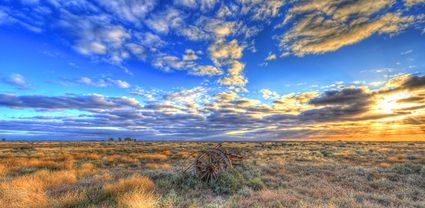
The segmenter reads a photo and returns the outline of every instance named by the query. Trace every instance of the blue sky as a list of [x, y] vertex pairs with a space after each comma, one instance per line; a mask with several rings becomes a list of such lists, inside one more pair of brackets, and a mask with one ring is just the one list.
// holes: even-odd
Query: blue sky
[[[398, 139], [423, 138], [425, 115], [424, 111], [425, 81], [424, 0], [346, 1], [307, 0], [302, 2], [273, 0], [269, 1], [243, 0], [232, 1], [204, 0], [149, 1], [139, 0], [74, 0], [70, 1], [52, 0], [7, 0], [0, 2], [0, 137], [12, 139], [100, 139], [131, 136], [140, 139], [202, 140], [208, 139], [227, 140], [332, 139], [380, 139], [384, 137]], [[387, 126], [392, 128], [381, 130], [369, 126]]]

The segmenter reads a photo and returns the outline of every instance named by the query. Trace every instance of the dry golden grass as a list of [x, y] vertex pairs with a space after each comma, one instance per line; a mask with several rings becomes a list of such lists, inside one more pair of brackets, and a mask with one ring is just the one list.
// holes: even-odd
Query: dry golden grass
[[155, 170], [160, 169], [170, 169], [173, 167], [169, 164], [165, 163], [162, 164], [158, 163], [146, 163], [145, 166], [147, 169]]
[[114, 155], [106, 157], [106, 159], [109, 163], [114, 164], [126, 163], [133, 164], [139, 163], [139, 160], [134, 157], [126, 155]]
[[392, 167], [392, 165], [388, 163], [380, 163], [378, 166], [381, 168], [387, 169]]
[[83, 163], [79, 169], [77, 171], [78, 175], [82, 176], [92, 174], [94, 174], [98, 171], [94, 168], [96, 167], [91, 163]]
[[177, 157], [182, 158], [187, 158], [196, 156], [197, 154], [193, 152], [181, 151], [182, 152], [178, 152], [174, 155]]
[[62, 162], [63, 167], [64, 169], [71, 170], [75, 168], [75, 161], [73, 160], [66, 160]]
[[106, 172], [99, 174], [99, 173], [94, 175], [93, 179], [96, 181], [109, 181], [113, 179], [112, 175], [108, 172]]
[[406, 155], [404, 154], [397, 154], [392, 156], [391, 156], [387, 158], [387, 161], [392, 162], [401, 163], [406, 162]]
[[331, 207], [425, 207], [425, 151], [425, 143], [418, 142], [414, 143], [400, 142], [395, 143], [373, 142], [308, 142], [226, 143], [222, 144], [229, 150], [237, 150], [245, 156], [241, 164], [233, 163], [233, 167], [240, 173], [244, 181], [229, 181], [225, 183], [236, 185], [241, 184], [242, 188], [233, 193], [216, 193], [217, 185], [206, 184], [193, 177], [193, 172], [183, 176], [179, 170], [192, 162], [197, 151], [217, 145], [213, 143], [195, 142], [182, 143], [154, 142], [115, 143], [107, 142], [35, 142], [30, 144], [17, 142], [0, 142], [0, 208], [44, 207], [79, 207], [83, 208], [102, 207]]
[[48, 201], [47, 197], [45, 193], [45, 183], [40, 177], [36, 177], [33, 175], [24, 176], [18, 177], [10, 181], [0, 184], [0, 203], [3, 207], [26, 208], [31, 208], [46, 207]]
[[74, 159], [79, 160], [97, 160], [101, 159], [101, 156], [97, 154], [93, 153], [74, 153], [72, 154], [71, 154]]
[[10, 159], [9, 162], [10, 163], [14, 164], [15, 166], [31, 168], [31, 167], [40, 168], [61, 168], [62, 166], [63, 165], [59, 162], [58, 162], [51, 160], [46, 160], [35, 158], [12, 158], [14, 159]]
[[159, 153], [167, 155], [171, 155], [172, 153], [173, 152], [169, 149], [159, 149], [158, 152]]
[[9, 170], [9, 168], [2, 164], [0, 164], [0, 177], [3, 177], [7, 175]]
[[157, 201], [157, 198], [151, 193], [137, 190], [121, 195], [118, 196], [118, 207], [123, 208], [154, 208]]
[[48, 207], [75, 207], [83, 201], [86, 200], [86, 193], [85, 193], [82, 191], [69, 191], [62, 194], [61, 194], [55, 198], [49, 200]]
[[131, 192], [136, 192], [134, 191], [140, 192], [151, 193], [154, 189], [154, 184], [148, 177], [135, 175], [128, 178], [122, 179], [116, 182], [105, 184], [103, 188], [104, 188], [105, 192], [112, 195], [118, 196]]
[[138, 159], [145, 160], [164, 160], [168, 159], [168, 156], [164, 154], [154, 154], [144, 153], [142, 154], [132, 154], [131, 157], [134, 157]]
[[43, 182], [43, 186], [46, 188], [56, 188], [64, 185], [76, 183], [77, 181], [77, 177], [75, 171], [55, 171], [51, 172], [46, 170], [41, 170], [32, 174], [32, 176], [38, 178]]

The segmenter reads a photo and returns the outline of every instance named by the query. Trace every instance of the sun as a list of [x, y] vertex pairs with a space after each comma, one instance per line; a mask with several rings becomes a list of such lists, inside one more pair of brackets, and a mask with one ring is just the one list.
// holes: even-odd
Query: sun
[[412, 95], [408, 92], [404, 91], [402, 92], [394, 93], [389, 95], [383, 96], [379, 98], [375, 109], [376, 109], [377, 112], [382, 113], [389, 114], [395, 112], [393, 111], [399, 109], [403, 108], [403, 104], [401, 104], [397, 101], [408, 98]]

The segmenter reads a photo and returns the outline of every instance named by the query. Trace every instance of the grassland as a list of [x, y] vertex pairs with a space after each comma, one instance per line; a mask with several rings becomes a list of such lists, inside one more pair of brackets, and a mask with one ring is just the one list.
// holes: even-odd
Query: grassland
[[224, 143], [225, 147], [231, 151], [238, 152], [244, 156], [244, 160], [234, 165], [234, 169], [222, 174], [215, 183], [200, 182], [192, 173], [182, 175], [182, 169], [192, 161], [197, 151], [216, 145], [212, 143], [178, 142], [180, 143], [151, 142], [0, 142], [0, 207], [26, 207], [163, 207], [425, 207], [425, 143], [417, 142], [297, 142]]

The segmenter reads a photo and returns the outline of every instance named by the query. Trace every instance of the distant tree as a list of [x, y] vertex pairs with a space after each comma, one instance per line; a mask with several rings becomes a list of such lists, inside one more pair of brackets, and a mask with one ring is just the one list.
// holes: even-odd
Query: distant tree
[[136, 140], [138, 139], [133, 139], [134, 142], [138, 141]]
[[122, 142], [122, 138], [120, 136], [118, 139], [118, 142]]
[[3, 143], [5, 141], [7, 140], [4, 138], [2, 138]]
[[127, 137], [123, 140], [127, 142], [133, 141], [133, 139], [129, 137]]
[[114, 140], [114, 138], [110, 137], [112, 138], [108, 138], [110, 139], [108, 140], [113, 142]]

